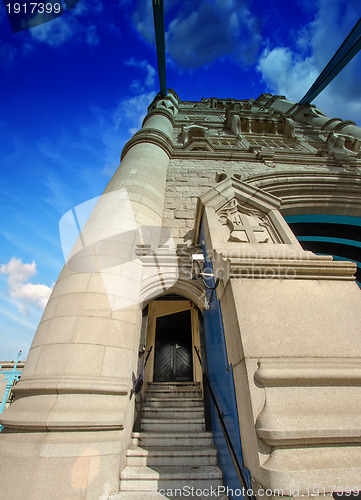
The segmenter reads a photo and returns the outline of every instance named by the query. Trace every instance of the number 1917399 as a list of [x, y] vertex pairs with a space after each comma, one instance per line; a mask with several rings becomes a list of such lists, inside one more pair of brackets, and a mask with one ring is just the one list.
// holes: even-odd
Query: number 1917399
[[50, 14], [52, 13], [59, 14], [61, 10], [61, 3], [46, 3], [30, 2], [28, 3], [15, 3], [11, 4], [11, 3], [6, 4], [6, 7], [9, 14], [41, 14], [45, 13]]

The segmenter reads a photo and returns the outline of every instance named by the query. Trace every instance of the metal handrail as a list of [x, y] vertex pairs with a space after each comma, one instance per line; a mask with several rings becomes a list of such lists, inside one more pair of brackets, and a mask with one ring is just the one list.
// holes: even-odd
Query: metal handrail
[[203, 380], [206, 384], [208, 389], [218, 417], [222, 430], [228, 449], [230, 453], [233, 464], [235, 468], [238, 479], [243, 489], [245, 496], [250, 500], [255, 500], [254, 496], [248, 494], [248, 489], [243, 471], [240, 465], [237, 457], [224, 421], [223, 414], [220, 410], [216, 399], [214, 393], [212, 389], [207, 375], [203, 369], [202, 361], [201, 360], [200, 355], [196, 346], [194, 346], [200, 365], [202, 369], [202, 374]]
[[144, 369], [146, 365], [148, 360], [153, 348], [153, 346], [151, 346], [147, 354], [146, 358], [144, 362]]

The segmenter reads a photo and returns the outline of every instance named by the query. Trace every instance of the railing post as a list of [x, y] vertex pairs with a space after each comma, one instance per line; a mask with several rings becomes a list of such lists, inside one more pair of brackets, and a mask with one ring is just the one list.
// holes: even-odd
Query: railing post
[[[7, 373], [3, 372], [5, 375], [3, 381], [7, 380], [8, 381], [6, 387], [2, 400], [0, 407], [0, 414], [2, 413], [5, 408], [9, 393], [12, 387], [15, 380], [18, 381], [21, 375], [21, 371], [17, 370], [16, 369], [18, 363], [20, 359], [22, 353], [21, 349], [18, 353], [17, 359], [12, 370]], [[3, 428], [3, 427], [0, 423], [0, 433]], [[0, 372], [2, 367], [3, 366], [0, 366]]]

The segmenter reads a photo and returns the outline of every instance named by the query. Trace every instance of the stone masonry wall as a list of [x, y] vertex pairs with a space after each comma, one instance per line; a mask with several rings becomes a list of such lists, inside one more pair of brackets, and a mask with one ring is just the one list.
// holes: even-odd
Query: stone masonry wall
[[262, 162], [250, 162], [226, 160], [174, 158], [170, 160], [167, 178], [165, 208], [163, 219], [163, 226], [171, 230], [176, 243], [182, 244], [191, 242], [197, 201], [197, 197], [217, 183], [216, 178], [216, 173], [225, 173], [228, 177], [237, 173], [242, 179], [262, 173], [269, 174], [275, 171], [280, 172], [291, 172], [300, 171], [336, 173], [345, 171], [341, 168], [335, 166], [302, 164], [294, 165], [277, 163], [272, 167], [268, 167]]

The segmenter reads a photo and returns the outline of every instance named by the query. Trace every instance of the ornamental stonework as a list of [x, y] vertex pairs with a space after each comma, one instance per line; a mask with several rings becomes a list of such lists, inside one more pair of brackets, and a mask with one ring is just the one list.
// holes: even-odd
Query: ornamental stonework
[[233, 199], [229, 202], [217, 212], [220, 221], [228, 237], [227, 241], [233, 242], [257, 244], [272, 243], [279, 243], [280, 239], [267, 216], [267, 215], [256, 209], [240, 204], [237, 199]]

